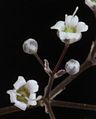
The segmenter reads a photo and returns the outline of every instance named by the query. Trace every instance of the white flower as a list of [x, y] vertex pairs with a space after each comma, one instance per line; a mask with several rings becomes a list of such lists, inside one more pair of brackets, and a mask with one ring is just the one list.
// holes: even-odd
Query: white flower
[[56, 29], [57, 31], [58, 29], [57, 34], [61, 41], [65, 43], [69, 42], [71, 44], [78, 41], [78, 39], [79, 41], [82, 35], [81, 32], [84, 32], [88, 30], [88, 26], [83, 22], [79, 22], [79, 20], [78, 16], [75, 15], [75, 14], [78, 9], [78, 7], [77, 7], [74, 13], [72, 14], [74, 15], [65, 15], [65, 21], [58, 21], [55, 25], [50, 28], [52, 29]]
[[17, 81], [13, 84], [14, 88], [13, 90], [8, 90], [7, 93], [8, 94], [10, 95], [10, 99], [11, 103], [14, 103], [14, 105], [22, 110], [26, 110], [27, 107], [31, 105], [32, 106], [38, 105], [37, 104], [36, 92], [38, 91], [39, 87], [37, 83], [37, 81], [33, 80], [29, 80], [26, 82], [27, 81], [23, 78], [25, 77], [19, 76]]
[[69, 60], [67, 63], [66, 61], [65, 68], [66, 72], [71, 75], [73, 75], [79, 72], [80, 68], [80, 65], [78, 61], [73, 59]]
[[24, 42], [23, 45], [23, 49], [25, 53], [32, 54], [36, 54], [38, 49], [38, 45], [37, 41], [31, 38], [30, 38]]

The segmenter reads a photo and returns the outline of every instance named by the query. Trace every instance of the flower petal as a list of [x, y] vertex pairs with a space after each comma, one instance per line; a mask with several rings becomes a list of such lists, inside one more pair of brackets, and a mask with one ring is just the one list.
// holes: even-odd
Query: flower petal
[[66, 39], [69, 39], [69, 43], [71, 44], [80, 40], [82, 36], [82, 34], [80, 33], [66, 33]]
[[39, 84], [38, 86], [37, 81], [33, 80], [29, 80], [28, 82], [27, 80], [26, 86], [30, 92], [30, 93], [35, 92], [37, 92], [39, 88]]
[[77, 25], [77, 29], [76, 27], [77, 31], [78, 32], [84, 32], [88, 30], [88, 25], [87, 25], [83, 22], [79, 22]]
[[71, 20], [70, 25], [75, 27], [78, 23], [79, 20], [77, 16], [74, 16]]
[[29, 97], [29, 99], [34, 100], [36, 100], [36, 93], [31, 93]]
[[74, 28], [77, 24], [79, 20], [77, 16], [68, 15], [70, 16], [65, 15], [65, 22], [66, 26], [74, 26]]
[[64, 21], [58, 21], [55, 25], [50, 28], [52, 29], [63, 30], [65, 26], [64, 23]]
[[19, 76], [18, 79], [13, 85], [16, 90], [20, 88], [22, 86], [26, 84], [26, 82], [23, 76]]
[[8, 94], [10, 95], [10, 99], [11, 103], [14, 103], [16, 100], [16, 91], [14, 90], [8, 90], [7, 93]]
[[80, 33], [74, 33], [64, 32], [60, 31], [62, 32], [58, 32], [58, 36], [62, 42], [66, 43], [68, 40], [71, 45], [73, 43], [79, 41], [82, 36], [82, 34]]
[[66, 33], [66, 39], [68, 39], [72, 40], [73, 39], [77, 39], [77, 40], [81, 38], [81, 33]]
[[36, 100], [30, 100], [30, 98], [28, 101], [28, 105], [36, 106], [37, 104]]
[[15, 104], [14, 105], [22, 110], [24, 110], [25, 111], [27, 107], [27, 104], [24, 103], [19, 101], [15, 101]]
[[59, 37], [62, 42], [64, 42], [64, 41], [66, 38], [66, 33], [62, 31], [59, 32], [58, 30], [57, 35]]

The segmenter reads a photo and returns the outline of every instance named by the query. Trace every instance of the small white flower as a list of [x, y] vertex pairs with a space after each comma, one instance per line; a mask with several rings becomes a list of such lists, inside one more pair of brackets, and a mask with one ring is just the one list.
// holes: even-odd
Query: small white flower
[[79, 22], [79, 20], [78, 16], [75, 15], [76, 11], [77, 13], [78, 8], [79, 7], [77, 7], [74, 13], [72, 14], [74, 15], [65, 15], [65, 21], [58, 21], [55, 25], [50, 28], [52, 29], [56, 29], [57, 30], [57, 34], [61, 41], [65, 43], [69, 42], [69, 44], [71, 44], [75, 42], [79, 41], [82, 36], [81, 32], [84, 32], [88, 30], [88, 26], [83, 22]]
[[19, 76], [17, 81], [13, 84], [14, 88], [13, 90], [8, 90], [7, 93], [8, 94], [10, 95], [10, 99], [11, 103], [14, 103], [14, 105], [22, 110], [26, 110], [27, 107], [31, 105], [33, 106], [37, 105], [37, 101], [38, 99], [36, 97], [36, 92], [38, 91], [39, 87], [38, 83], [36, 83], [38, 82], [34, 80], [30, 80], [26, 82], [27, 81], [23, 78], [25, 77]]
[[67, 63], [66, 61], [65, 68], [66, 72], [71, 75], [73, 75], [79, 72], [80, 68], [80, 63], [76, 60], [73, 59], [69, 60]]
[[23, 50], [25, 53], [32, 54], [36, 54], [38, 49], [38, 45], [37, 41], [31, 38], [30, 38], [24, 42], [23, 45]]

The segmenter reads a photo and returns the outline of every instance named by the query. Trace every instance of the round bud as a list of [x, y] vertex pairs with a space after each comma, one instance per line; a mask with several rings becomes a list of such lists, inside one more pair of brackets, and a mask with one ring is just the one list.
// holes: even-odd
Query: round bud
[[36, 54], [38, 49], [38, 45], [37, 41], [31, 38], [30, 38], [24, 42], [23, 45], [23, 50], [25, 53], [32, 54]]
[[79, 72], [80, 68], [80, 63], [76, 60], [73, 59], [69, 60], [67, 63], [66, 61], [65, 68], [66, 72], [71, 75], [73, 75]]

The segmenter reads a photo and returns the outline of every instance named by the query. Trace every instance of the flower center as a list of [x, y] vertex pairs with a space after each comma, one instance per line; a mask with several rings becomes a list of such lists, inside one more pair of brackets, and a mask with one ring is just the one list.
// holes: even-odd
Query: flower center
[[75, 33], [76, 32], [76, 28], [71, 26], [67, 26], [66, 28], [65, 26], [64, 32]]
[[17, 95], [17, 100], [21, 102], [23, 102], [27, 104], [28, 100], [27, 97], [28, 99], [30, 94], [29, 91], [25, 86], [23, 86], [17, 90], [17, 93], [21, 95]]

